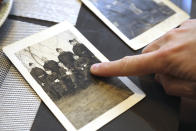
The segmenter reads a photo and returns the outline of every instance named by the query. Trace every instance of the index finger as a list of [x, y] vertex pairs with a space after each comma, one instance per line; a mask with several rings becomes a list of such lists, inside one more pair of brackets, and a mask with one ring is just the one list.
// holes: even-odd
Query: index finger
[[100, 63], [92, 65], [91, 68], [91, 73], [95, 75], [102, 76], [129, 76], [142, 75], [147, 74], [156, 73], [160, 72], [163, 65], [161, 61], [161, 59], [159, 59], [159, 56], [157, 52], [155, 51], [156, 52], [152, 52], [144, 54], [132, 56], [128, 56], [116, 61]]

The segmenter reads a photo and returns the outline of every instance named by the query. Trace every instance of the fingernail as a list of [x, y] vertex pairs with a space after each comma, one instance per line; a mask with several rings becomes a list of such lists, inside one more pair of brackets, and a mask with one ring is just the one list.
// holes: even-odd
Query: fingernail
[[95, 63], [97, 64], [93, 64], [91, 67], [91, 70], [95, 71], [99, 68], [100, 64], [101, 63]]

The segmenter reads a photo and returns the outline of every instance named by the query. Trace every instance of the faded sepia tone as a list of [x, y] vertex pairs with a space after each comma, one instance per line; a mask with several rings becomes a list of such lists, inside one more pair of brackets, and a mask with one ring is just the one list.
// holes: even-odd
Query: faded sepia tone
[[58, 35], [46, 40], [28, 47], [20, 51], [15, 54], [37, 82], [44, 90], [57, 106], [74, 126], [78, 129], [84, 126], [96, 118], [123, 101], [133, 94], [118, 78], [101, 78], [91, 75], [90, 70], [90, 66], [95, 63], [100, 62], [95, 56], [81, 41], [68, 30]]
[[159, 0], [88, 0], [91, 1], [96, 8], [116, 27], [127, 37], [131, 39], [139, 35], [148, 30], [154, 26], [158, 24], [174, 14], [175, 14], [175, 12], [164, 4], [164, 3]]

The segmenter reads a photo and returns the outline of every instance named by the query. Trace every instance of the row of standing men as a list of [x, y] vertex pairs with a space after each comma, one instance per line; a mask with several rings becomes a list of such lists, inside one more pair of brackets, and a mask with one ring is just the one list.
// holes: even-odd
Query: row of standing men
[[64, 51], [60, 48], [56, 48], [56, 51], [59, 53], [58, 58], [59, 61], [49, 60], [43, 58], [44, 63], [43, 68], [35, 67], [34, 68], [32, 63], [28, 63], [32, 68], [30, 73], [34, 78], [42, 87], [45, 91], [51, 98], [53, 100], [58, 100], [63, 96], [67, 95], [68, 94], [73, 94], [76, 90], [80, 90], [86, 88], [91, 84], [96, 81], [95, 77], [93, 77], [90, 73], [90, 66], [95, 63], [99, 62], [99, 61], [83, 44], [79, 43], [74, 39], [69, 41], [73, 46], [73, 53], [68, 51]]

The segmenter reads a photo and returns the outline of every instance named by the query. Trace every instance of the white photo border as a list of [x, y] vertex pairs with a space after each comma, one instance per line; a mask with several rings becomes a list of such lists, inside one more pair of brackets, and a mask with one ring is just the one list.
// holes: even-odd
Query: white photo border
[[[166, 19], [160, 23], [154, 26], [150, 29], [132, 39], [130, 39], [120, 31], [117, 27], [112, 24], [113, 23], [101, 13], [89, 0], [81, 0], [90, 10], [106, 24], [116, 35], [120, 38], [130, 47], [134, 50], [137, 50], [147, 45], [160, 37], [172, 29], [176, 28], [178, 26], [184, 22], [186, 20], [190, 18], [190, 16], [182, 10], [175, 5], [175, 4], [168, 0], [158, 0], [164, 3], [167, 6], [176, 12], [175, 14]], [[155, 1], [157, 0], [152, 0]]]
[[[11, 61], [16, 67], [26, 80], [39, 96], [64, 127], [69, 131], [75, 131], [77, 130], [74, 126], [66, 117], [60, 110], [57, 106], [51, 99], [37, 82], [31, 75], [27, 69], [17, 57], [15, 53], [16, 53], [32, 45], [37, 44], [52, 37], [64, 32], [64, 31], [68, 30], [72, 32], [77, 38], [78, 40], [83, 42], [83, 43], [97, 58], [103, 62], [105, 62], [110, 61], [102, 54], [84, 37], [75, 27], [70, 24], [66, 22], [62, 22], [62, 23], [56, 25], [48, 29], [19, 41], [5, 47], [3, 49], [4, 52]], [[117, 105], [98, 117], [93, 120], [78, 130], [81, 131], [89, 131], [96, 130], [103, 126], [107, 123], [121, 114], [137, 103], [145, 97], [145, 94], [134, 84], [126, 77], [119, 77], [119, 78], [134, 94], [130, 96], [122, 102]]]

